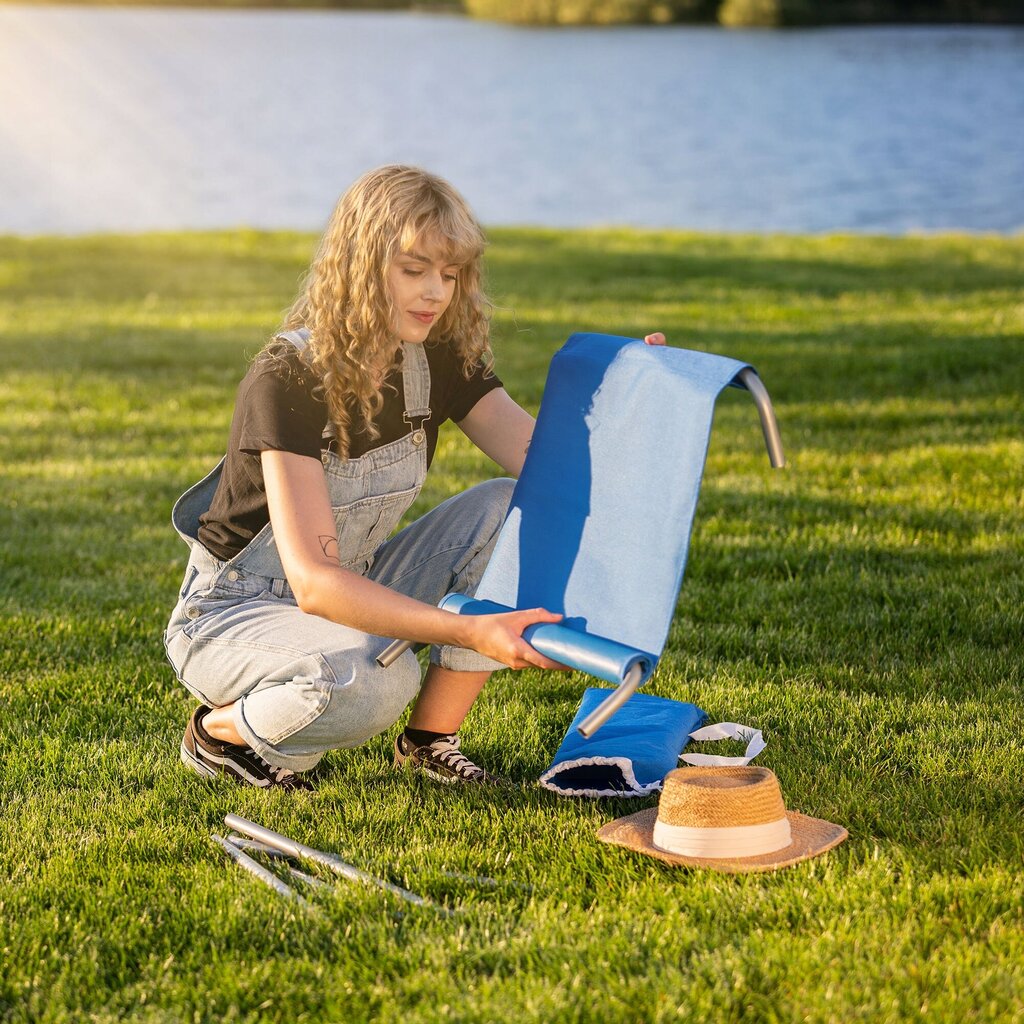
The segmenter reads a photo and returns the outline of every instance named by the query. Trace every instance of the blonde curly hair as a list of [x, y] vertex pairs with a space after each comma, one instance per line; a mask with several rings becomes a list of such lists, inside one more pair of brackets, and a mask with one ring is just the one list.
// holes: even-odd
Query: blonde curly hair
[[[383, 405], [381, 385], [402, 347], [393, 325], [396, 313], [387, 280], [388, 268], [399, 253], [411, 251], [418, 241], [439, 244], [448, 260], [460, 265], [453, 299], [429, 335], [448, 344], [461, 360], [463, 374], [468, 378], [477, 366], [491, 367], [493, 356], [489, 341], [489, 303], [482, 290], [482, 257], [486, 242], [482, 229], [460, 194], [442, 178], [412, 166], [388, 165], [365, 174], [344, 193], [337, 203], [298, 296], [285, 317], [281, 331], [305, 327], [311, 332], [305, 358], [318, 377], [335, 431], [338, 454], [347, 458], [352, 431], [363, 430], [372, 438], [380, 436], [372, 421]], [[290, 346], [273, 342], [263, 351], [282, 357]]]

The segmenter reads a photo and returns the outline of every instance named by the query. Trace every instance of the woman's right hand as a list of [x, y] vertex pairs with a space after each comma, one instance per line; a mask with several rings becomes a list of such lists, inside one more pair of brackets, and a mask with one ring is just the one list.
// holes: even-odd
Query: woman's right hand
[[463, 617], [468, 631], [468, 640], [466, 646], [513, 669], [521, 669], [533, 667], [549, 670], [571, 670], [566, 666], [551, 660], [536, 650], [522, 638], [523, 630], [536, 623], [558, 623], [564, 616], [539, 608], [504, 613]]

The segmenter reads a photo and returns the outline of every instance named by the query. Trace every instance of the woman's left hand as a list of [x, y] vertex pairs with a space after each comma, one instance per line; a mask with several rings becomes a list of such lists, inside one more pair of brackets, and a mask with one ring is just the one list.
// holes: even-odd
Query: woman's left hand
[[644, 341], [647, 345], [664, 346], [666, 343], [666, 338], [664, 334], [660, 332], [656, 332], [645, 336]]

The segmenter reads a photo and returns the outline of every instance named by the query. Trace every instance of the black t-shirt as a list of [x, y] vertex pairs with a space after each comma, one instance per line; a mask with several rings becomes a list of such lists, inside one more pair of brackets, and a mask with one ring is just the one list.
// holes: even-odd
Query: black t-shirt
[[[238, 387], [225, 465], [209, 511], [200, 516], [199, 541], [218, 559], [227, 560], [238, 554], [270, 520], [259, 452], [275, 449], [316, 458], [330, 445], [322, 436], [329, 417], [325, 401], [315, 393], [319, 381], [297, 352], [286, 353], [283, 362], [262, 356], [255, 360]], [[459, 421], [467, 415], [481, 397], [503, 384], [494, 374], [486, 376], [479, 367], [468, 380], [462, 375], [461, 362], [444, 342], [424, 345], [430, 374], [430, 417], [423, 424], [427, 439], [428, 466], [435, 451], [439, 426], [448, 419]], [[349, 457], [354, 458], [408, 434], [411, 426], [402, 419], [405, 410], [401, 368], [396, 366], [389, 374], [382, 388], [384, 404], [374, 421], [380, 435], [372, 440], [363, 431], [353, 430], [349, 440]]]

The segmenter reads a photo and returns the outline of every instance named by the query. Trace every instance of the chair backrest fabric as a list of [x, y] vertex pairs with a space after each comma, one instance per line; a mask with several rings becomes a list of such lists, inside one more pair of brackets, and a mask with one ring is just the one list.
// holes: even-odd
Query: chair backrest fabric
[[573, 334], [552, 360], [533, 439], [506, 520], [475, 598], [510, 608], [543, 607], [566, 615], [562, 625], [580, 634], [605, 638], [644, 653], [656, 664], [665, 644], [680, 589], [708, 446], [716, 398], [748, 364], [708, 353], [646, 344], [636, 339], [596, 334]]

